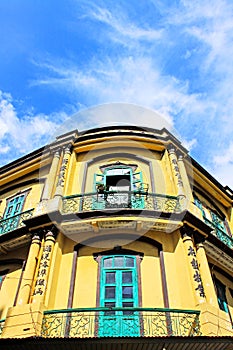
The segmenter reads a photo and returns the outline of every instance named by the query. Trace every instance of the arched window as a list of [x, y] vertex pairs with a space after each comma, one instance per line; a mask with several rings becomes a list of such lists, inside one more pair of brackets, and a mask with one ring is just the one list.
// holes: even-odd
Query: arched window
[[[96, 202], [94, 205], [94, 209], [115, 208], [123, 208], [144, 209], [144, 196], [142, 195], [144, 192], [148, 193], [148, 185], [143, 183], [142, 175], [142, 171], [136, 171], [138, 165], [129, 165], [120, 163], [118, 164], [114, 164], [107, 166], [100, 167], [101, 172], [94, 175], [94, 190], [99, 194]], [[140, 193], [140, 196], [137, 195]]]

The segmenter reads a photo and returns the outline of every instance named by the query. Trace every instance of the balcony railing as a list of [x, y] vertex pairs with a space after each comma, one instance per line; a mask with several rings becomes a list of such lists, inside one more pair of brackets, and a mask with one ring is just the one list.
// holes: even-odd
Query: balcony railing
[[6, 319], [2, 319], [1, 321], [0, 319], [0, 336], [1, 338], [2, 331], [4, 326], [5, 320]]
[[122, 209], [126, 208], [142, 210], [152, 210], [169, 213], [179, 213], [181, 210], [179, 201], [178, 197], [159, 194], [148, 193], [139, 191], [127, 191], [118, 192], [108, 191], [104, 191], [104, 193], [91, 193], [79, 194], [68, 196], [63, 198], [63, 213], [88, 212], [88, 211], [110, 209]]
[[44, 313], [41, 335], [45, 337], [95, 338], [102, 337], [155, 337], [159, 336], [163, 337], [172, 336], [197, 336], [201, 335], [200, 331], [199, 316], [200, 312], [192, 310], [185, 310], [150, 308], [90, 308], [86, 309], [69, 309], [46, 311]]
[[222, 230], [218, 227], [212, 222], [206, 218], [204, 218], [205, 223], [209, 225], [209, 226], [213, 228], [212, 234], [215, 236], [222, 242], [230, 248], [233, 249], [233, 239]]
[[11, 217], [4, 219], [0, 221], [0, 235], [3, 234], [7, 233], [16, 229], [20, 227], [25, 226], [23, 222], [25, 220], [31, 217], [34, 209], [32, 209], [20, 213]]

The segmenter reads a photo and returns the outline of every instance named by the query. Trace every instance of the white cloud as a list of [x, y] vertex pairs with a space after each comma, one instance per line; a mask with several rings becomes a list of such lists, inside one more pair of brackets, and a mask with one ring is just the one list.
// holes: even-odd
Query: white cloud
[[182, 82], [172, 76], [167, 75], [162, 75], [159, 70], [154, 64], [152, 59], [148, 57], [122, 57], [114, 59], [106, 58], [104, 60], [91, 62], [89, 68], [80, 70], [75, 66], [64, 66], [60, 63], [54, 64], [54, 60], [51, 62], [41, 63], [41, 67], [47, 69], [47, 78], [32, 82], [35, 85], [45, 84], [58, 87], [69, 92], [75, 96], [79, 95], [80, 91], [91, 96], [95, 104], [114, 102], [122, 102], [133, 103], [151, 108], [166, 117], [172, 125], [174, 115], [182, 112], [187, 114], [194, 113], [201, 111], [206, 107], [201, 99], [201, 95], [189, 93], [189, 87], [186, 82]]
[[232, 177], [233, 171], [233, 142], [231, 141], [228, 146], [224, 149], [218, 150], [217, 149], [216, 154], [213, 158], [213, 170], [216, 176], [223, 184], [227, 185], [233, 189], [233, 175]]
[[[33, 81], [31, 86], [36, 85], [42, 88], [59, 89], [70, 98], [71, 104], [96, 105], [101, 103], [118, 102], [131, 103], [148, 107], [163, 115], [170, 123], [180, 129], [186, 146], [196, 153], [195, 158], [209, 168], [216, 169], [217, 173], [231, 162], [216, 165], [216, 148], [222, 153], [229, 145], [229, 141], [232, 137], [233, 127], [232, 119], [233, 99], [232, 85], [233, 69], [232, 61], [233, 53], [233, 5], [230, 1], [220, 0], [195, 1], [185, 0], [177, 2], [150, 1], [155, 7], [155, 13], [137, 13], [130, 1], [124, 4], [120, 1], [111, 6], [109, 1], [99, 1], [96, 5], [93, 1], [81, 0], [82, 6], [81, 15], [76, 18], [76, 32], [83, 19], [88, 21], [92, 30], [85, 36], [97, 51], [87, 49], [85, 63], [81, 62], [78, 55], [72, 61], [64, 55], [60, 59], [53, 57], [47, 60], [35, 60], [34, 64], [38, 70], [39, 79]], [[91, 116], [85, 120], [79, 120], [77, 127], [82, 129], [101, 122], [101, 118]], [[138, 118], [135, 123], [142, 124], [145, 120]], [[152, 128], [156, 126], [150, 121]]]
[[182, 141], [183, 146], [190, 152], [195, 147], [197, 143], [197, 139], [195, 138], [194, 138], [190, 140], [186, 140], [184, 139], [179, 141]]
[[[224, 121], [222, 127], [226, 126], [225, 131], [229, 133], [233, 131], [233, 124], [230, 117], [233, 106], [233, 95], [232, 88], [233, 66], [232, 62], [233, 52], [233, 2], [222, 0], [208, 0], [204, 2], [199, 0], [195, 1], [183, 0], [179, 7], [171, 7], [169, 14], [166, 18], [167, 25], [174, 27], [178, 30], [180, 34], [185, 33], [191, 38], [198, 40], [195, 44], [194, 51], [197, 56], [197, 62], [192, 61], [192, 64], [195, 64], [197, 73], [200, 80], [199, 83], [205, 85], [206, 96], [216, 107], [216, 115]], [[197, 55], [197, 47], [200, 53]]]
[[150, 41], [150, 42], [161, 39], [163, 33], [162, 29], [149, 28], [147, 24], [145, 28], [140, 27], [130, 20], [125, 11], [123, 12], [119, 6], [113, 9], [107, 9], [109, 8], [99, 6], [91, 2], [89, 2], [87, 9], [87, 16], [93, 20], [97, 21], [108, 26], [109, 30], [108, 29], [107, 35], [114, 41], [120, 42], [125, 45], [131, 45], [133, 40], [135, 46], [135, 41]]
[[55, 121], [50, 120], [52, 116], [47, 116], [42, 114], [34, 115], [26, 115], [19, 117], [14, 106], [14, 102], [10, 94], [4, 93], [0, 91], [0, 163], [3, 165], [17, 157], [21, 156], [26, 153], [31, 151], [36, 148], [40, 147], [46, 143], [48, 138], [54, 131], [57, 125]]
[[233, 142], [230, 142], [229, 146], [219, 155], [219, 154], [214, 157], [214, 163], [217, 165], [215, 166], [229, 165], [230, 163], [233, 164]]

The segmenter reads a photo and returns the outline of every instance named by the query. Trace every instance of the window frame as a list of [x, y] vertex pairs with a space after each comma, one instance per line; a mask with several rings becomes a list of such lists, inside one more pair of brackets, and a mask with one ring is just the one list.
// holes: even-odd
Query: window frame
[[213, 277], [214, 281], [218, 303], [220, 310], [221, 310], [229, 314], [230, 314], [228, 305], [228, 301], [226, 295], [226, 290], [227, 286], [223, 283], [214, 275]]
[[[30, 188], [18, 192], [11, 196], [6, 199], [6, 206], [3, 215], [2, 220], [7, 219], [19, 214], [22, 213], [25, 205], [26, 199], [31, 189], [32, 188]], [[17, 213], [7, 217], [7, 213], [9, 206], [10, 202], [15, 199], [21, 196], [22, 196], [23, 196], [21, 206], [20, 211], [17, 212]]]

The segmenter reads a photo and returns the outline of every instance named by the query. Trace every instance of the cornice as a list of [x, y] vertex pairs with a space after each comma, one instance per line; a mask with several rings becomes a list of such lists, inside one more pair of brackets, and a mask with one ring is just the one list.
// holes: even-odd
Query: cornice
[[191, 229], [194, 235], [196, 233], [203, 235], [201, 236], [207, 237], [211, 232], [212, 228], [203, 221], [188, 211], [187, 210], [182, 220], [184, 224], [191, 228]]
[[217, 264], [227, 269], [232, 272], [233, 261], [233, 257], [231, 257], [222, 250], [215, 245], [208, 241], [205, 241], [204, 244], [207, 255], [217, 262]]
[[194, 177], [196, 176], [199, 181], [197, 181], [198, 184], [201, 179], [203, 182], [204, 188], [206, 188], [207, 192], [211, 192], [208, 188], [208, 187], [216, 191], [219, 195], [220, 196], [224, 197], [225, 201], [229, 204], [227, 205], [232, 205], [233, 197], [233, 191], [227, 186], [223, 186], [206, 170], [196, 161], [192, 158], [191, 159], [193, 166], [193, 173]]
[[163, 145], [163, 149], [167, 147], [171, 144], [183, 154], [187, 154], [189, 152], [182, 145], [180, 141], [165, 128], [160, 130], [156, 129], [139, 127], [135, 126], [127, 126], [115, 126], [107, 127], [92, 129], [80, 133], [78, 138], [76, 139], [75, 144], [79, 146], [90, 143], [97, 142], [98, 140], [102, 141], [109, 138], [114, 139], [117, 137], [128, 137], [132, 140], [145, 142], [153, 144], [157, 143]]
[[17, 168], [20, 168], [25, 167], [25, 164], [34, 162], [36, 160], [41, 157], [44, 151], [44, 147], [42, 147], [28, 154], [13, 161], [8, 164], [4, 165], [5, 166], [0, 167], [0, 176], [12, 171], [16, 171]]

